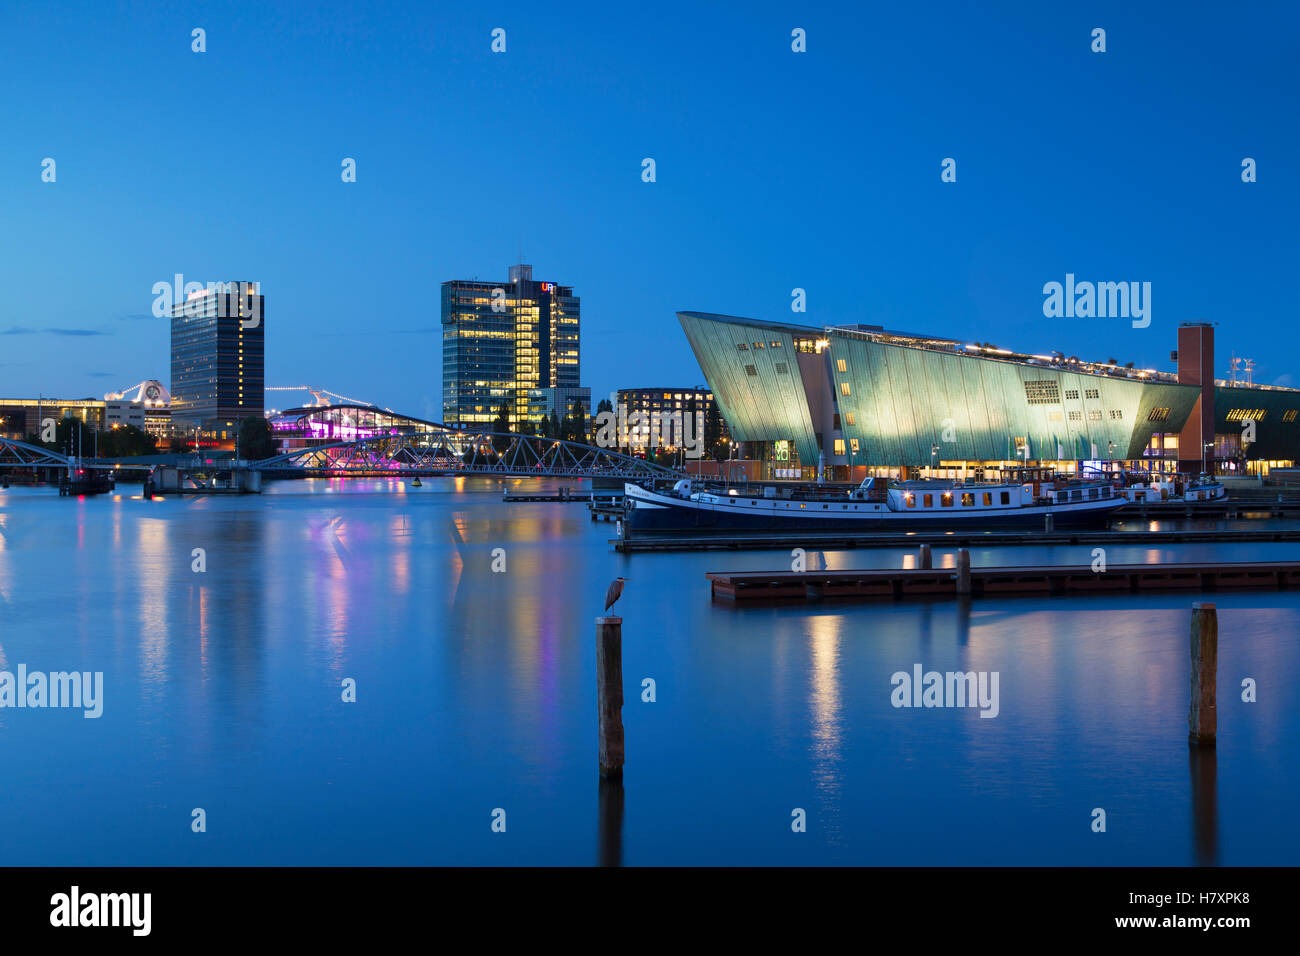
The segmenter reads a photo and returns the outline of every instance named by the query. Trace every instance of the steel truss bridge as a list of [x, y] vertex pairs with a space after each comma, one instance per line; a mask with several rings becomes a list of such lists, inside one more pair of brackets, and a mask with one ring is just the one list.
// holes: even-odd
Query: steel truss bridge
[[[267, 477], [311, 476], [332, 477], [367, 476], [437, 477], [446, 476], [554, 477], [659, 480], [680, 478], [676, 471], [649, 461], [581, 443], [509, 433], [455, 430], [449, 427], [445, 430], [381, 436], [316, 445], [259, 461], [203, 461], [202, 455], [178, 457], [177, 467], [185, 471], [212, 471], [252, 470], [264, 472]], [[0, 468], [117, 469], [148, 470], [151, 466], [119, 459], [73, 458], [22, 441], [0, 438]]]
[[69, 469], [74, 467], [74, 462], [67, 457], [39, 446], [16, 440], [0, 437], [0, 467], [39, 468], [58, 468]]
[[681, 476], [670, 468], [606, 449], [568, 441], [509, 433], [449, 429], [445, 430], [382, 436], [318, 445], [248, 464], [273, 478], [276, 472], [337, 477], [354, 476], [464, 476], [553, 477], [638, 479], [673, 479]]

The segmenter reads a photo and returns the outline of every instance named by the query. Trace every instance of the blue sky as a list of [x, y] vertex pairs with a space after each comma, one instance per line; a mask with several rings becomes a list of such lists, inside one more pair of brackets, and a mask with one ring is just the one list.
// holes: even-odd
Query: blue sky
[[[1287, 3], [757, 4], [666, 4], [6, 4], [0, 15], [0, 241], [0, 394], [81, 397], [169, 374], [167, 323], [150, 315], [155, 281], [259, 279], [266, 297], [268, 384], [312, 384], [421, 416], [440, 412], [439, 283], [455, 277], [502, 278], [521, 253], [538, 278], [575, 286], [583, 301], [583, 380], [598, 397], [617, 387], [697, 383], [703, 378], [673, 313], [696, 309], [815, 324], [865, 323], [1166, 369], [1180, 321], [1217, 321], [1220, 375], [1231, 351], [1256, 359], [1255, 381], [1300, 384], [1297, 320], [1297, 4]], [[1070, 272], [1082, 280], [1151, 282], [1153, 323], [1143, 330], [1122, 319], [1044, 318], [1042, 286]], [[807, 314], [790, 313], [793, 288], [807, 289]], [[343, 157], [357, 160], [357, 183], [340, 181]], [[957, 182], [939, 181], [944, 157], [957, 159]], [[1257, 160], [1258, 182], [1241, 182], [1242, 158]], [[506, 29], [506, 53], [489, 51], [493, 28]], [[1106, 53], [1090, 51], [1092, 28], [1106, 29]], [[657, 182], [641, 182], [642, 158], [656, 159]], [[191, 52], [193, 28], [206, 29], [207, 53]], [[791, 52], [793, 28], [807, 31], [807, 53]], [[43, 158], [56, 160], [57, 182], [41, 182]]]

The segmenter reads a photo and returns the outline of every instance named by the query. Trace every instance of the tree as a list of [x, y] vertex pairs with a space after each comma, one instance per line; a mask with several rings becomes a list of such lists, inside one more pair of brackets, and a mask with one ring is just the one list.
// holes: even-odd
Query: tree
[[549, 425], [550, 437], [557, 438], [562, 437], [561, 421], [553, 408], [549, 417]]
[[[509, 416], [507, 403], [503, 402], [493, 423], [491, 430], [497, 434], [510, 432]], [[493, 446], [499, 454], [504, 452], [508, 446], [510, 439], [503, 437], [493, 437]]]
[[609, 398], [602, 398], [597, 405], [597, 415], [603, 412], [613, 412], [614, 410]]
[[122, 425], [100, 433], [98, 443], [100, 456], [108, 458], [130, 457], [157, 454], [157, 441], [153, 436], [132, 425]]
[[238, 436], [238, 450], [241, 458], [255, 461], [273, 457], [279, 453], [278, 446], [273, 436], [270, 424], [264, 417], [249, 417], [240, 422]]
[[585, 410], [581, 401], [576, 401], [571, 414], [565, 419], [569, 424], [569, 436], [571, 441], [582, 443], [587, 443], [587, 427]]
[[723, 422], [716, 401], [710, 401], [707, 406], [705, 414], [704, 431], [704, 446], [708, 454], [716, 460], [720, 460], [729, 456], [730, 446], [722, 441]]

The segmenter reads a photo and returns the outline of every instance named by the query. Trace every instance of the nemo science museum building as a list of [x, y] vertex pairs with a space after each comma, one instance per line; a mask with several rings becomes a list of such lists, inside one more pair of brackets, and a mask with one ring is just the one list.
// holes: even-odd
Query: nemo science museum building
[[1049, 465], [1068, 473], [1116, 467], [1151, 472], [1213, 472], [1220, 475], [1265, 475], [1270, 468], [1293, 466], [1300, 453], [1300, 390], [1225, 381], [1214, 377], [1214, 328], [1207, 324], [1183, 324], [1171, 346], [1175, 373], [1085, 361], [1058, 353], [1039, 355], [862, 325], [819, 328], [699, 312], [681, 312], [677, 315], [734, 438], [744, 444], [744, 455], [763, 461], [763, 478], [814, 480], [820, 467], [826, 480], [860, 480], [867, 476], [914, 477], [924, 475], [981, 478], [1021, 464]]

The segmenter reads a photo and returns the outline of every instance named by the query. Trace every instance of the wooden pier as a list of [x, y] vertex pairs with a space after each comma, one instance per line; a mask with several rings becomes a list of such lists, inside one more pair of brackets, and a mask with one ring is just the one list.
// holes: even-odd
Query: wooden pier
[[843, 599], [856, 601], [969, 596], [975, 597], [1014, 594], [1106, 593], [1183, 590], [1199, 592], [1246, 589], [1281, 590], [1300, 588], [1300, 561], [1272, 562], [1111, 565], [1104, 571], [1093, 571], [1090, 566], [980, 567], [929, 569], [774, 572], [708, 572], [713, 600], [742, 604]]
[[778, 532], [760, 534], [683, 536], [679, 535], [652, 535], [616, 538], [609, 541], [616, 551], [627, 553], [699, 551], [788, 550], [798, 546], [808, 550], [849, 550], [859, 548], [911, 548], [924, 544], [952, 547], [997, 547], [1035, 545], [1093, 545], [1236, 542], [1300, 542], [1300, 529], [1251, 528], [1247, 529], [1173, 529], [1149, 531], [1074, 531], [966, 532], [954, 533], [920, 532], [910, 534], [833, 532], [821, 533]]

